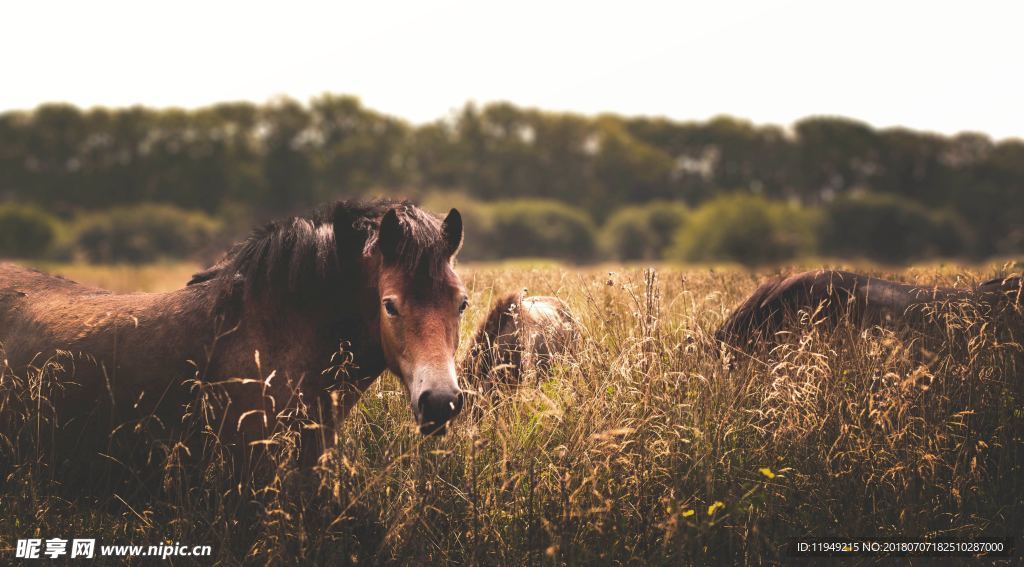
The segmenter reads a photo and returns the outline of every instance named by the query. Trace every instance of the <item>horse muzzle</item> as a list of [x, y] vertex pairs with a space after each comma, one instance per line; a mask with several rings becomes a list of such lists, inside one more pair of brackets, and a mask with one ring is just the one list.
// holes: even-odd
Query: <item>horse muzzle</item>
[[420, 432], [424, 435], [444, 435], [447, 431], [447, 423], [460, 413], [465, 403], [465, 394], [459, 388], [447, 388], [427, 389], [421, 392], [416, 403]]

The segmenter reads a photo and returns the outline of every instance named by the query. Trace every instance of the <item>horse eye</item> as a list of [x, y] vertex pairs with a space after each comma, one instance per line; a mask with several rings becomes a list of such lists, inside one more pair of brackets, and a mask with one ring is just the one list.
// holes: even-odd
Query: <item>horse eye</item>
[[391, 317], [397, 317], [399, 314], [398, 310], [393, 300], [389, 299], [384, 299], [383, 303], [386, 313]]
[[459, 313], [462, 314], [468, 308], [469, 304], [468, 300], [464, 298], [459, 307]]

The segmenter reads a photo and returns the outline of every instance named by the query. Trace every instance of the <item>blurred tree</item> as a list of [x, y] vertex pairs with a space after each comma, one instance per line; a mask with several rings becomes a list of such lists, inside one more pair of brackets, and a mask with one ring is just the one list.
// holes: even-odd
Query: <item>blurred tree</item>
[[793, 205], [770, 201], [758, 196], [736, 194], [715, 199], [696, 209], [677, 234], [674, 244], [666, 254], [666, 259], [688, 261], [733, 261], [751, 265], [780, 261], [814, 252], [816, 248], [816, 234], [819, 220], [814, 213]]
[[656, 199], [671, 199], [673, 162], [668, 154], [633, 137], [625, 130], [618, 119], [607, 117], [598, 121], [597, 148], [594, 157], [595, 176], [601, 185], [600, 193], [604, 199], [603, 203], [591, 203], [591, 210], [601, 218], [607, 215], [614, 208], [624, 203], [647, 202]]
[[900, 128], [883, 130], [878, 136], [878, 170], [872, 182], [873, 190], [917, 200], [923, 203], [934, 205], [945, 201], [949, 173], [945, 160], [950, 145], [947, 139], [934, 134], [923, 134]]
[[677, 199], [682, 199], [691, 204], [707, 199], [715, 191], [715, 181], [714, 176], [720, 154], [718, 148], [707, 139], [703, 132], [703, 124], [691, 122], [681, 123], [662, 118], [633, 118], [623, 120], [624, 127], [631, 136], [660, 150], [672, 160], [671, 185], [668, 189], [668, 194]]
[[725, 116], [702, 122], [678, 122], [663, 118], [590, 117], [518, 107], [508, 103], [468, 104], [448, 118], [417, 127], [365, 108], [356, 98], [326, 94], [306, 104], [283, 98], [264, 104], [226, 103], [193, 110], [132, 108], [80, 110], [67, 104], [44, 104], [33, 111], [0, 113], [0, 200], [36, 203], [61, 218], [112, 206], [159, 202], [242, 221], [244, 216], [271, 217], [337, 197], [384, 193], [420, 194], [429, 189], [456, 190], [484, 203], [521, 198], [546, 198], [584, 209], [589, 217], [603, 221], [625, 206], [663, 200], [697, 205], [733, 192], [820, 206], [847, 195], [868, 191], [908, 199], [932, 210], [955, 210], [976, 236], [978, 254], [1014, 254], [1024, 250], [1024, 188], [1024, 141], [994, 142], [979, 133], [947, 137], [897, 128], [876, 131], [861, 122], [834, 117], [811, 117], [797, 123], [791, 132]]
[[967, 166], [956, 172], [948, 200], [948, 204], [965, 218], [977, 234], [979, 246], [978, 252], [982, 254], [1018, 254], [1024, 251], [1024, 172], [1024, 140], [1007, 140], [996, 145], [981, 161]]
[[310, 107], [312, 139], [311, 151], [316, 161], [316, 200], [326, 200], [341, 194], [361, 193], [374, 186], [397, 187], [406, 184], [411, 178], [408, 151], [410, 128], [402, 122], [364, 109], [357, 98], [342, 96], [324, 95], [313, 100]]
[[38, 257], [47, 251], [56, 239], [58, 220], [33, 206], [10, 204], [0, 204], [0, 258], [31, 258]]
[[160, 113], [137, 107], [115, 111], [101, 108], [91, 110], [86, 117], [89, 133], [81, 149], [80, 156], [82, 167], [77, 193], [66, 197], [78, 208], [89, 208], [111, 206], [122, 203], [129, 203], [153, 197], [145, 193], [149, 180], [159, 175], [154, 163], [146, 161], [152, 148], [149, 144], [156, 138], [156, 128]]
[[220, 227], [220, 223], [205, 214], [184, 211], [172, 206], [151, 204], [131, 207], [117, 207], [105, 212], [87, 214], [77, 220], [73, 229], [73, 238], [78, 251], [90, 262], [113, 263], [129, 262], [134, 263], [146, 262], [164, 258], [184, 258], [199, 251], [214, 239]]
[[555, 201], [537, 199], [495, 202], [490, 207], [493, 230], [487, 243], [488, 248], [499, 258], [518, 257], [558, 258], [578, 260], [589, 260], [595, 251], [596, 231], [590, 218], [583, 212]]
[[[217, 193], [223, 201], [216, 204], [216, 210], [221, 211], [227, 205], [247, 204], [248, 208], [256, 208], [260, 206], [259, 200], [268, 193], [266, 178], [262, 175], [263, 149], [258, 134], [261, 109], [256, 105], [246, 102], [224, 103], [196, 111], [196, 115], [210, 124], [209, 135], [221, 144], [220, 155], [224, 162], [222, 177], [224, 185]], [[181, 207], [192, 208], [189, 203], [177, 202]], [[214, 211], [207, 207], [203, 208], [208, 211]]]
[[867, 124], [843, 118], [813, 117], [798, 121], [795, 126], [798, 157], [796, 178], [802, 200], [806, 203], [817, 203], [846, 193], [852, 189], [868, 187], [878, 170], [878, 136]]
[[655, 201], [644, 205], [624, 207], [616, 211], [605, 224], [602, 235], [604, 248], [612, 257], [621, 260], [657, 260], [661, 258], [688, 217], [688, 208], [684, 205], [673, 202]]
[[29, 173], [26, 168], [27, 156], [26, 132], [31, 122], [31, 114], [22, 112], [7, 112], [0, 115], [0, 199], [12, 200], [16, 198], [28, 199], [27, 186], [29, 182]]
[[[431, 187], [465, 188], [468, 175], [469, 162], [463, 158], [462, 154], [465, 150], [465, 145], [461, 143], [452, 121], [443, 120], [423, 125], [412, 132], [409, 144], [411, 175], [415, 176], [413, 182], [420, 186]], [[480, 192], [473, 192], [478, 196], [482, 196]]]
[[314, 142], [314, 132], [310, 129], [311, 117], [299, 103], [290, 99], [281, 99], [263, 107], [257, 128], [261, 133], [265, 151], [263, 170], [267, 186], [266, 202], [262, 205], [275, 212], [292, 211], [311, 205], [314, 201], [313, 168], [309, 150]]
[[822, 231], [821, 245], [825, 253], [842, 256], [862, 256], [886, 262], [902, 262], [912, 259], [940, 255], [951, 256], [969, 252], [973, 240], [963, 221], [951, 213], [937, 214], [916, 202], [892, 195], [867, 193], [842, 197], [833, 201], [826, 207]]
[[705, 126], [705, 136], [717, 159], [714, 163], [713, 176], [716, 187], [737, 188], [772, 197], [784, 197], [795, 196], [788, 190], [792, 176], [789, 172], [794, 151], [781, 129], [774, 127], [757, 128], [749, 122], [722, 116], [714, 119]]
[[81, 152], [88, 133], [87, 124], [82, 113], [76, 107], [66, 104], [46, 104], [33, 111], [31, 126], [23, 131], [22, 141], [24, 145], [23, 164], [27, 174], [24, 179], [25, 185], [21, 187], [33, 201], [63, 209], [78, 201], [77, 195], [78, 191], [77, 179], [82, 167]]

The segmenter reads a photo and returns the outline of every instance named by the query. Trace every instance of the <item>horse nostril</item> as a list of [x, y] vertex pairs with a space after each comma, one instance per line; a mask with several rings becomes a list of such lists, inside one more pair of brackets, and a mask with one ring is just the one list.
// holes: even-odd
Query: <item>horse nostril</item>
[[426, 424], [442, 425], [458, 414], [464, 405], [464, 395], [461, 391], [455, 392], [439, 392], [431, 390], [425, 390], [419, 397], [417, 404], [422, 422]]
[[465, 401], [465, 396], [464, 392], [460, 391], [457, 395], [452, 407], [453, 411], [452, 416], [453, 417], [457, 416], [461, 411], [464, 405]]
[[432, 403], [433, 393], [431, 390], [424, 390], [421, 394], [418, 401], [418, 408], [422, 421], [433, 421], [436, 416], [434, 408]]

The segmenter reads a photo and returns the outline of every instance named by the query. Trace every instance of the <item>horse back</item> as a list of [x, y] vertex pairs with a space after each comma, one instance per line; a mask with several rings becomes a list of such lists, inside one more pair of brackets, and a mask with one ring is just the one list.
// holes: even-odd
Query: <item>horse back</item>
[[98, 355], [104, 354], [103, 341], [118, 327], [139, 326], [140, 318], [151, 319], [155, 317], [161, 294], [132, 294], [120, 295], [12, 264], [0, 264], [0, 342], [13, 366], [39, 355], [48, 356], [56, 350], [83, 350]]
[[10, 264], [0, 267], [0, 356], [14, 374], [23, 377], [45, 373], [51, 377], [53, 392], [50, 400], [63, 416], [71, 419], [90, 408], [116, 407], [155, 413], [174, 412], [173, 406], [181, 401], [186, 392], [179, 385], [196, 374], [196, 362], [201, 362], [213, 336], [208, 311], [198, 290], [193, 288], [162, 294], [117, 294]]
[[891, 319], [892, 315], [905, 309], [912, 286], [839, 270], [823, 270], [803, 272], [773, 279], [759, 286], [725, 321], [715, 333], [716, 339], [740, 347], [756, 342], [769, 340], [802, 312], [815, 319], [825, 318], [834, 323], [844, 320], [858, 324], [871, 320]]

